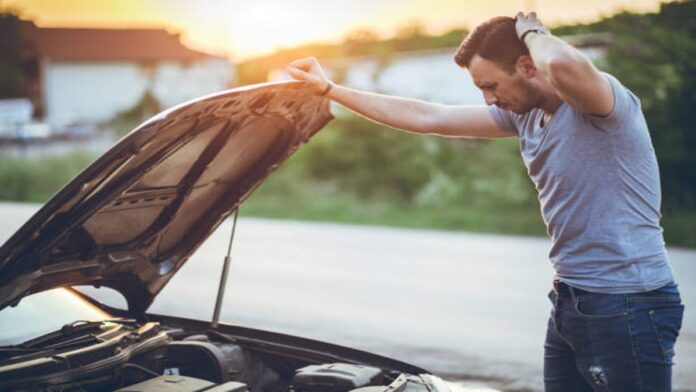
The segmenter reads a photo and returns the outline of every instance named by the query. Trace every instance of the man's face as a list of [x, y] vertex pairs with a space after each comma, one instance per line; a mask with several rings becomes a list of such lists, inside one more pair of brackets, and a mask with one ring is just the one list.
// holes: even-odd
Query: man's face
[[468, 69], [476, 85], [483, 93], [487, 105], [495, 105], [502, 109], [512, 111], [519, 114], [523, 114], [528, 112], [534, 108], [539, 106], [542, 98], [538, 88], [526, 77], [521, 74], [517, 69], [515, 73], [511, 74], [502, 69], [500, 65], [476, 55], [470, 61]]

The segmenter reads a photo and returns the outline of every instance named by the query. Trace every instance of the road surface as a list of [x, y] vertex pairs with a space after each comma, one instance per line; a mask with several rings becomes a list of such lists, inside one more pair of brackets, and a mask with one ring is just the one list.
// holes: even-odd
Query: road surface
[[[221, 319], [231, 323], [277, 331], [350, 346], [398, 358], [426, 368], [449, 379], [481, 383], [500, 390], [541, 391], [542, 347], [550, 305], [547, 299], [552, 273], [547, 256], [549, 240], [541, 238], [411, 229], [273, 220], [240, 217], [232, 254], [232, 263]], [[152, 312], [207, 319], [212, 316], [219, 276], [231, 229], [229, 221], [214, 233], [164, 289], [151, 308]], [[674, 382], [675, 390], [696, 391], [696, 318], [690, 311], [696, 303], [696, 251], [670, 248], [669, 253], [687, 310], [677, 348]], [[0, 240], [4, 242], [39, 206], [0, 202], [0, 214], [3, 218]], [[492, 390], [482, 386], [480, 391]]]

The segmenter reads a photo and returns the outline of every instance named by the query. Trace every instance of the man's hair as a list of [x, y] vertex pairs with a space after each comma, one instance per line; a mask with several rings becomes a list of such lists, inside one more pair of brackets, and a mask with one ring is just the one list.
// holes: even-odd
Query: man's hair
[[461, 67], [468, 68], [471, 60], [477, 54], [483, 58], [494, 62], [507, 72], [511, 74], [515, 72], [515, 65], [518, 58], [522, 55], [529, 55], [528, 48], [518, 39], [515, 27], [515, 19], [510, 17], [498, 16], [478, 25], [462, 42], [454, 56], [455, 62]]

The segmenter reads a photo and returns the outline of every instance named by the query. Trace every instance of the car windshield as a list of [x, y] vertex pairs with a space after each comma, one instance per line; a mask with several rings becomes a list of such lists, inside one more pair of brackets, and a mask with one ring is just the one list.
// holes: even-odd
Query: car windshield
[[109, 314], [87, 302], [68, 290], [60, 288], [35, 294], [24, 298], [14, 307], [8, 307], [0, 311], [0, 346], [19, 344], [31, 339], [59, 329], [64, 325], [80, 320], [91, 321], [99, 321], [111, 318]]

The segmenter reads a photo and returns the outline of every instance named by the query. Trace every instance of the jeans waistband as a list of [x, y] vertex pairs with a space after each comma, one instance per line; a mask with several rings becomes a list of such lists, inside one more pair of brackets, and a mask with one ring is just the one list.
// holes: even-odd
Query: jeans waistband
[[555, 293], [559, 296], [571, 296], [579, 294], [584, 294], [589, 293], [588, 291], [573, 287], [557, 279], [553, 279], [553, 289]]
[[[679, 296], [678, 285], [673, 281], [670, 282], [656, 289], [649, 291], [633, 291], [635, 292], [620, 293], [629, 296], [647, 296], [645, 295], [654, 296]], [[571, 296], [581, 294], [599, 294], [601, 293], [584, 290], [567, 284], [555, 278], [552, 282], [552, 286], [555, 293], [560, 296]]]

